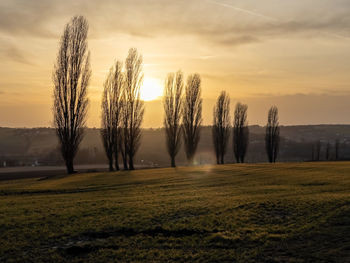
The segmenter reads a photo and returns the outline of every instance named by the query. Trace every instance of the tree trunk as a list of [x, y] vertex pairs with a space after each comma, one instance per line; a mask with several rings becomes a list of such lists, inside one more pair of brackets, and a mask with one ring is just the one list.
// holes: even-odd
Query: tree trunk
[[125, 152], [123, 151], [121, 151], [122, 158], [123, 162], [123, 168], [124, 170], [128, 170], [127, 157]]
[[193, 157], [189, 157], [188, 160], [188, 164], [191, 166], [195, 165], [194, 164], [194, 157], [192, 156]]
[[119, 155], [117, 151], [115, 154], [115, 167], [116, 171], [119, 171], [120, 170], [119, 165]]
[[127, 159], [126, 155], [123, 155], [123, 166], [124, 170], [128, 170], [129, 169], [128, 166]]
[[66, 165], [67, 173], [70, 174], [71, 174], [75, 173], [74, 168], [73, 162], [72, 158], [67, 158], [66, 163], [65, 161]]
[[113, 167], [113, 158], [114, 157], [110, 156], [109, 161], [109, 170], [110, 172], [114, 170]]
[[129, 170], [134, 170], [135, 168], [134, 167], [133, 158], [129, 156]]
[[129, 170], [128, 166], [127, 161], [125, 158], [123, 161], [123, 166], [124, 170]]
[[175, 161], [175, 157], [173, 155], [171, 158], [171, 167], [176, 167]]

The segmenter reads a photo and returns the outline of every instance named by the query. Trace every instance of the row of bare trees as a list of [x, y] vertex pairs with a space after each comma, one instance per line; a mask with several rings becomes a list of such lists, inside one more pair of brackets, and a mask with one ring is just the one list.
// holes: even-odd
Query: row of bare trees
[[176, 166], [175, 158], [179, 151], [181, 144], [181, 135], [183, 135], [185, 152], [189, 163], [193, 163], [200, 137], [200, 130], [202, 119], [201, 79], [198, 74], [190, 75], [187, 79], [184, 98], [183, 95], [184, 79], [182, 71], [168, 74], [165, 83], [163, 103], [165, 114], [164, 123], [166, 134], [166, 142], [167, 150], [171, 160], [171, 166], [174, 167]]
[[[74, 172], [73, 161], [83, 136], [88, 104], [87, 91], [91, 74], [89, 54], [87, 44], [88, 24], [85, 18], [81, 16], [76, 16], [66, 25], [62, 36], [53, 74], [54, 90], [54, 120], [63, 158], [65, 162], [68, 174]], [[144, 113], [144, 105], [140, 98], [140, 89], [143, 79], [142, 67], [143, 59], [136, 49], [131, 48], [124, 63], [117, 61], [110, 69], [104, 84], [104, 88], [102, 98], [101, 135], [110, 170], [119, 170], [119, 155], [121, 155], [124, 169], [134, 169], [134, 158], [140, 144], [141, 126]], [[200, 132], [202, 117], [201, 79], [198, 74], [189, 75], [185, 86], [183, 73], [179, 71], [168, 75], [165, 82], [164, 97], [163, 101], [165, 113], [164, 123], [166, 134], [166, 144], [173, 168], [176, 164], [175, 159], [181, 145], [181, 138], [183, 138], [185, 152], [189, 163], [193, 163], [200, 138]], [[231, 129], [229, 110], [230, 100], [227, 92], [221, 92], [214, 109], [214, 116], [212, 132], [217, 163], [223, 164]], [[249, 132], [247, 118], [247, 105], [237, 103], [234, 114], [233, 125], [233, 149], [236, 162], [244, 163], [249, 140]], [[275, 162], [278, 154], [279, 136], [278, 111], [276, 107], [272, 107], [268, 114], [268, 122], [266, 128], [266, 150], [270, 162]]]
[[[217, 164], [224, 164], [224, 157], [227, 151], [228, 142], [230, 134], [231, 129], [230, 118], [229, 109], [230, 111], [230, 99], [228, 94], [224, 91], [222, 91], [218, 98], [215, 106], [213, 112], [213, 120], [212, 133], [213, 141]], [[235, 158], [237, 163], [243, 163], [247, 151], [249, 136], [249, 132], [247, 120], [247, 105], [237, 103], [234, 114], [233, 127], [233, 149]]]
[[124, 170], [134, 170], [134, 158], [140, 144], [141, 131], [141, 127], [144, 111], [144, 105], [140, 98], [140, 89], [143, 79], [142, 66], [143, 60], [141, 55], [139, 55], [136, 49], [131, 48], [125, 61], [124, 68], [122, 62], [117, 61], [111, 68], [104, 84], [104, 88], [101, 105], [102, 109], [101, 134], [106, 154], [109, 161], [109, 170], [113, 172], [113, 159], [115, 164], [115, 169], [119, 171], [119, 153], [122, 158]]
[[[190, 75], [187, 80], [184, 98], [182, 94], [184, 85], [183, 82], [184, 77], [182, 71], [168, 74], [165, 83], [163, 103], [165, 114], [164, 123], [166, 134], [166, 144], [172, 167], [176, 165], [175, 158], [180, 149], [181, 143], [181, 139], [183, 136], [186, 156], [189, 163], [193, 163], [200, 136], [200, 131], [202, 119], [201, 115], [202, 111], [201, 86], [201, 80], [199, 74]], [[213, 118], [212, 135], [217, 164], [223, 164], [225, 155], [227, 151], [231, 129], [230, 118], [230, 99], [228, 94], [224, 91], [222, 91], [214, 107], [213, 114]], [[233, 151], [237, 163], [244, 163], [249, 143], [249, 131], [247, 117], [248, 105], [237, 103], [234, 114], [233, 125]], [[266, 127], [265, 144], [269, 162], [275, 162], [277, 158], [279, 147], [279, 129], [278, 110], [274, 105], [268, 112], [268, 119]]]
[[[87, 48], [88, 23], [83, 16], [75, 16], [66, 26], [61, 41], [53, 76], [54, 86], [54, 104], [53, 109], [56, 129], [60, 144], [62, 154], [68, 173], [74, 173], [73, 161], [84, 133], [88, 105], [87, 90], [91, 74], [89, 55]], [[140, 89], [143, 79], [142, 67], [143, 59], [136, 49], [130, 49], [124, 64], [118, 61], [112, 66], [104, 83], [101, 107], [102, 111], [101, 122], [101, 135], [110, 170], [119, 170], [119, 154], [122, 158], [124, 169], [134, 169], [134, 158], [140, 144], [141, 128], [144, 110], [144, 105], [140, 98]], [[171, 158], [171, 165], [175, 167], [175, 159], [180, 146], [181, 132], [183, 135], [187, 159], [192, 163], [197, 148], [200, 136], [200, 127], [202, 120], [201, 80], [199, 74], [188, 76], [184, 98], [182, 97], [183, 85], [183, 75], [180, 71], [175, 74], [169, 74], [166, 83], [164, 102], [166, 117], [164, 121], [167, 135], [167, 148]]]
[[[224, 164], [224, 157], [227, 151], [227, 147], [231, 129], [229, 109], [230, 109], [230, 99], [228, 94], [224, 91], [222, 91], [218, 98], [214, 108], [212, 132], [213, 141], [217, 164]], [[249, 141], [249, 131], [247, 119], [247, 113], [248, 105], [237, 103], [234, 113], [233, 126], [233, 151], [237, 163], [244, 163]], [[279, 148], [280, 132], [277, 107], [273, 106], [270, 109], [268, 113], [268, 119], [266, 127], [265, 140], [265, 146], [269, 162], [275, 162], [277, 158]]]
[[320, 161], [323, 159], [327, 161], [332, 160], [339, 160], [340, 158], [340, 143], [339, 139], [335, 140], [333, 147], [332, 145], [329, 141], [326, 143], [324, 151], [324, 158], [321, 158], [322, 146], [322, 144], [320, 140], [316, 141], [311, 144], [311, 161]]
[[[53, 74], [54, 92], [54, 102], [53, 109], [56, 131], [60, 144], [62, 156], [68, 173], [75, 173], [73, 162], [83, 137], [88, 105], [87, 90], [91, 74], [90, 63], [87, 41], [88, 29], [88, 24], [85, 18], [81, 16], [76, 16], [66, 25], [62, 36]], [[140, 98], [140, 89], [143, 79], [142, 67], [143, 59], [136, 49], [130, 49], [124, 64], [118, 61], [111, 68], [104, 84], [104, 89], [102, 99], [101, 134], [104, 146], [109, 163], [109, 169], [113, 170], [113, 161], [117, 170], [119, 169], [119, 153], [122, 157], [124, 169], [134, 169], [134, 158], [140, 144], [141, 126], [144, 110], [144, 106]]]

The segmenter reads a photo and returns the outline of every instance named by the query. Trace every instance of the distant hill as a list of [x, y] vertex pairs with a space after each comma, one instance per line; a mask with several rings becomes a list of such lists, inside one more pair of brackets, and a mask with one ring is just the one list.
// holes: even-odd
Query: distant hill
[[[58, 165], [62, 164], [54, 128], [0, 128], [0, 167], [6, 162], [6, 166], [37, 165]], [[340, 159], [350, 159], [350, 125], [308, 125], [304, 126], [281, 126], [281, 144], [279, 161], [306, 161], [311, 159], [312, 145], [314, 142], [320, 140], [322, 144], [321, 155], [321, 160], [325, 155], [325, 146], [329, 141], [331, 144], [331, 156], [334, 156], [334, 143], [337, 138], [341, 142], [340, 153]], [[165, 145], [165, 138], [164, 129], [144, 129], [142, 133], [142, 139], [140, 148], [136, 157], [136, 163], [151, 166], [168, 166], [169, 160]], [[76, 159], [76, 164], [101, 164], [106, 162], [104, 151], [102, 145], [100, 134], [100, 130], [96, 128], [88, 128]], [[265, 128], [260, 126], [255, 125], [249, 127], [250, 131], [250, 144], [248, 149], [247, 158], [247, 162], [263, 162], [267, 161], [264, 146], [264, 138]], [[211, 133], [211, 127], [207, 126], [202, 128], [201, 134], [201, 138], [196, 157], [196, 161], [203, 164], [215, 162]], [[232, 140], [230, 139], [228, 147], [228, 153], [226, 157], [226, 162], [233, 162]], [[186, 164], [186, 158], [182, 148], [177, 158], [177, 164]]]

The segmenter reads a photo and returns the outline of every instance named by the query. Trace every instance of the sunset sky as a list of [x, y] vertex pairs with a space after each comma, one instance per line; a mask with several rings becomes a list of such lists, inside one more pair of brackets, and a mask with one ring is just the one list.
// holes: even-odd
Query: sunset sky
[[11, 0], [0, 0], [0, 126], [25, 127], [52, 126], [52, 82], [51, 77], [60, 38], [65, 24], [75, 15], [84, 15], [90, 24], [88, 44], [91, 55], [92, 78], [89, 90], [90, 107], [87, 123], [89, 127], [99, 127], [102, 86], [108, 70], [115, 60], [124, 60], [130, 47], [136, 47], [144, 58], [145, 84], [142, 91], [144, 98], [153, 100], [147, 101], [143, 127], [162, 127], [163, 106], [157, 95], [161, 95], [164, 80], [167, 74], [181, 69], [186, 76], [192, 73], [199, 73], [202, 77], [203, 112], [204, 124], [210, 124], [212, 119], [212, 108], [221, 90], [225, 90], [230, 94], [232, 110], [237, 100], [248, 104], [248, 124], [265, 124], [268, 107], [272, 105], [279, 106], [281, 123], [285, 125], [299, 124], [350, 123], [350, 0], [298, 0], [292, 1], [270, 0], [179, 0], [115, 1]]

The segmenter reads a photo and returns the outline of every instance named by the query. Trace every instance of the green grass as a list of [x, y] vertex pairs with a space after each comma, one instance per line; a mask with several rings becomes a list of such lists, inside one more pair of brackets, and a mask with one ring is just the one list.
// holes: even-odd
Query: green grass
[[350, 162], [334, 163], [262, 164], [210, 166], [189, 168], [142, 170], [130, 172], [78, 174], [72, 176], [42, 180], [32, 179], [0, 182], [0, 262], [106, 262], [121, 261], [138, 262], [142, 261], [161, 262], [169, 261], [228, 262], [350, 262]]

